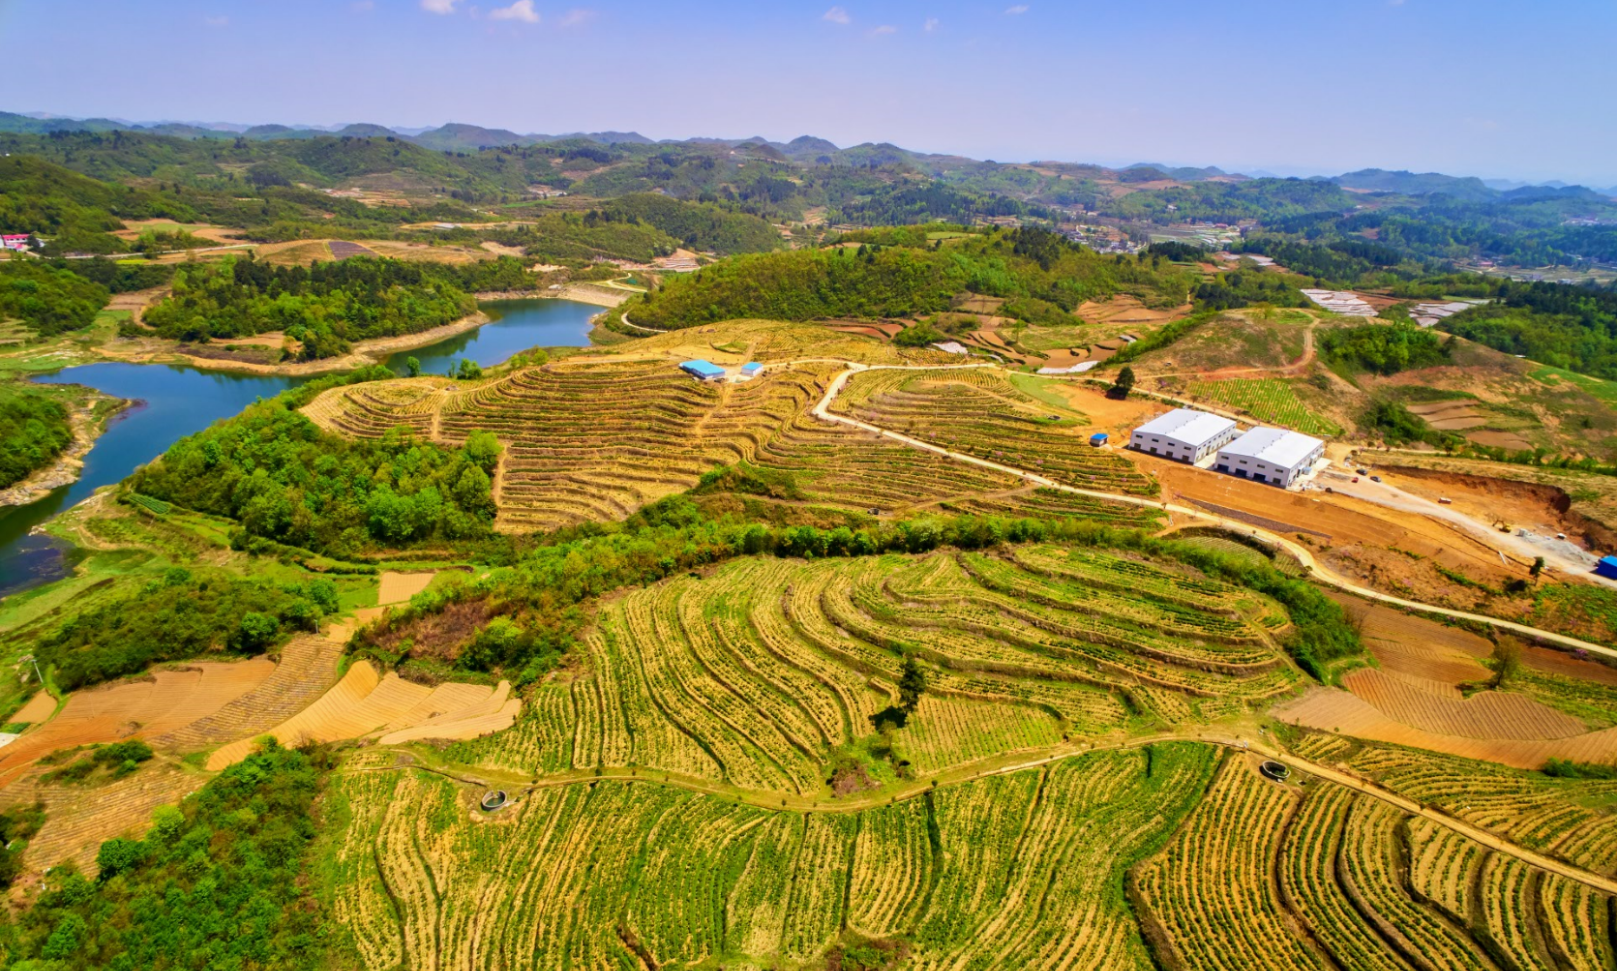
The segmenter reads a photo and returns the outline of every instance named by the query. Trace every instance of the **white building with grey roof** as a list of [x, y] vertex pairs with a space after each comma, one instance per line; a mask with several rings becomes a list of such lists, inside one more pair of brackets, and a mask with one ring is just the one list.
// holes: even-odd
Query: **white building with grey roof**
[[1218, 450], [1215, 466], [1216, 471], [1288, 488], [1302, 475], [1310, 471], [1323, 455], [1324, 444], [1321, 440], [1290, 430], [1266, 427], [1252, 429]]
[[1211, 456], [1235, 437], [1236, 423], [1230, 419], [1192, 409], [1180, 408], [1156, 417], [1134, 430], [1129, 445], [1140, 451], [1194, 464]]

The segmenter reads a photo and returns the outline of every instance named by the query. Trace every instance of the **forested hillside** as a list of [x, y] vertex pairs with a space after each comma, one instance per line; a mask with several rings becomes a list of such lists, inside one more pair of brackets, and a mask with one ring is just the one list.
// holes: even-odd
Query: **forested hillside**
[[230, 258], [218, 263], [186, 266], [174, 275], [172, 295], [152, 305], [145, 313], [145, 322], [165, 336], [185, 342], [248, 336], [276, 330], [301, 343], [303, 359], [331, 357], [348, 351], [351, 341], [413, 333], [448, 324], [476, 311], [475, 300], [451, 282], [417, 264], [385, 259], [362, 258], [280, 268], [256, 260]]
[[1023, 300], [1034, 317], [1049, 308], [1058, 314], [1072, 312], [1081, 302], [1126, 291], [1171, 307], [1186, 300], [1192, 277], [1160, 260], [1106, 258], [1039, 229], [1025, 229], [958, 239], [939, 247], [848, 245], [832, 249], [738, 257], [704, 269], [688, 277], [668, 279], [661, 288], [627, 306], [634, 323], [657, 328], [675, 328], [741, 317], [799, 320], [841, 316], [892, 317], [933, 314], [948, 309], [954, 295], [964, 292]]

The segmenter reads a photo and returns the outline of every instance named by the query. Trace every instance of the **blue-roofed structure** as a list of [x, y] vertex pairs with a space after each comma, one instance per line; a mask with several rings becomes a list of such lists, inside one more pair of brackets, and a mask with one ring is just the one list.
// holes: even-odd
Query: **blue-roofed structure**
[[684, 362], [679, 367], [692, 376], [704, 381], [719, 381], [724, 379], [726, 373], [724, 369], [706, 360], [697, 359]]
[[757, 376], [762, 371], [763, 365], [758, 362], [750, 362], [743, 365], [740, 370], [743, 376], [749, 378]]
[[1595, 572], [1598, 575], [1606, 578], [1617, 579], [1617, 556], [1609, 555], [1601, 558], [1596, 567]]
[[1104, 445], [1108, 442], [1109, 438], [1108, 434], [1103, 432], [1098, 432], [1090, 437], [1089, 442], [1092, 447], [1100, 447]]

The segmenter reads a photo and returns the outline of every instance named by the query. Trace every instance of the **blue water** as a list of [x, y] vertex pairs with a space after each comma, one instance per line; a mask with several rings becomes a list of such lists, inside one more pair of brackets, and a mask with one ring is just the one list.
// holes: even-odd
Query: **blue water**
[[[71, 368], [35, 379], [43, 383], [86, 385], [113, 396], [141, 402], [114, 418], [87, 456], [81, 479], [31, 504], [0, 512], [0, 597], [66, 576], [78, 552], [71, 546], [44, 534], [30, 534], [34, 528], [93, 494], [98, 487], [118, 482], [162, 453], [177, 440], [237, 413], [260, 398], [268, 398], [310, 379], [211, 371], [168, 365], [101, 363]], [[495, 320], [480, 328], [423, 348], [394, 355], [384, 363], [403, 374], [405, 357], [416, 356], [426, 373], [444, 373], [456, 359], [467, 358], [489, 367], [533, 347], [587, 346], [590, 317], [600, 309], [564, 300], [498, 301], [483, 307]]]
[[578, 347], [587, 345], [591, 317], [600, 312], [600, 308], [568, 301], [538, 299], [487, 302], [480, 306], [493, 320], [479, 328], [425, 347], [396, 353], [383, 362], [395, 371], [403, 375], [407, 357], [415, 357], [426, 374], [444, 374], [461, 359], [468, 358], [486, 367], [502, 363], [518, 353], [536, 347]]

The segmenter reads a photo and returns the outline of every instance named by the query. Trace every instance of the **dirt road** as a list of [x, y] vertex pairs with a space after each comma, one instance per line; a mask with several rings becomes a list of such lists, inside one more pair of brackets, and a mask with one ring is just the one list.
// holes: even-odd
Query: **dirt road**
[[[1486, 624], [1546, 643], [1617, 659], [1617, 649], [1498, 618], [1421, 603], [1381, 593], [1358, 584], [1322, 565], [1309, 549], [1284, 536], [1204, 510], [1148, 499], [1069, 486], [1021, 469], [959, 453], [829, 411], [829, 405], [854, 373], [876, 369], [935, 370], [939, 367], [869, 366], [847, 362], [849, 367], [833, 380], [822, 398], [811, 411], [816, 418], [852, 427], [965, 463], [1015, 476], [1032, 484], [1074, 494], [1156, 509], [1252, 536], [1289, 553], [1306, 567], [1314, 579], [1355, 595], [1413, 610]], [[966, 365], [966, 367], [990, 367], [994, 365]]]
[[1320, 477], [1320, 485], [1328, 485], [1337, 493], [1405, 512], [1417, 514], [1448, 523], [1517, 558], [1523, 566], [1530, 565], [1536, 557], [1543, 556], [1548, 566], [1565, 574], [1583, 577], [1617, 590], [1617, 581], [1592, 574], [1595, 558], [1591, 555], [1574, 557], [1552, 545], [1534, 542], [1517, 534], [1492, 528], [1458, 510], [1409, 493], [1390, 484], [1373, 482], [1367, 477], [1359, 477], [1360, 481], [1353, 482], [1351, 473], [1329, 472]]

